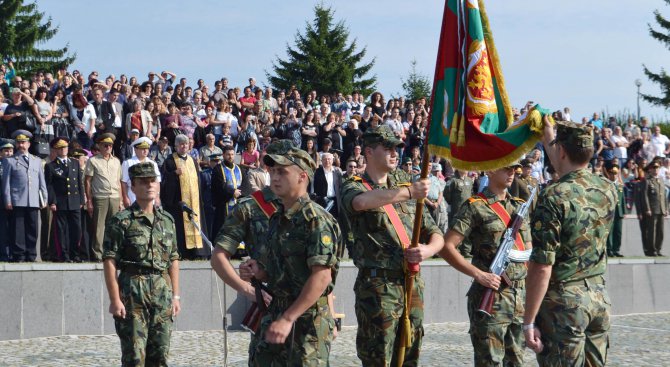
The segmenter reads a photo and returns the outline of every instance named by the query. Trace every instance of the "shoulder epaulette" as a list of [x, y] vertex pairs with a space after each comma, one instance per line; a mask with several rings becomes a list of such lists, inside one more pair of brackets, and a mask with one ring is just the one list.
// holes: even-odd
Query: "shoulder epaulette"
[[322, 208], [320, 206], [315, 204], [314, 202], [310, 201], [303, 209], [303, 214], [305, 218], [307, 221], [311, 221], [311, 220], [319, 217], [318, 210], [318, 208]]
[[399, 182], [401, 183], [397, 183], [397, 187], [408, 187], [412, 185], [412, 183], [408, 182]]
[[358, 181], [363, 181], [363, 179], [359, 176], [353, 175], [355, 176], [350, 176], [349, 179], [353, 181], [360, 182]]
[[158, 207], [158, 212], [162, 214], [164, 217], [169, 218], [170, 221], [174, 223], [175, 223], [175, 221], [172, 215], [169, 214], [164, 208], [160, 207]]
[[511, 199], [518, 202], [523, 203], [527, 202], [523, 199], [519, 197], [516, 197], [512, 196]]
[[468, 200], [469, 203], [473, 203], [479, 201], [485, 202], [483, 201], [485, 200], [480, 197], [474, 196], [472, 198], [471, 196]]

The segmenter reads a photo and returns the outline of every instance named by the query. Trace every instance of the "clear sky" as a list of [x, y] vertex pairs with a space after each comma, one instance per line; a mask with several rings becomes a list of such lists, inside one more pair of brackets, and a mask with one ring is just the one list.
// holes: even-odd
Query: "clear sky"
[[[238, 1], [218, 0], [126, 0], [106, 1], [84, 0], [43, 0], [38, 2], [39, 9], [50, 15], [61, 30], [46, 46], [60, 46], [68, 42], [78, 56], [74, 66], [86, 74], [95, 69], [102, 75], [125, 73], [145, 81], [147, 72], [169, 70], [188, 78], [191, 86], [201, 77], [211, 86], [214, 80], [226, 76], [234, 86], [244, 86], [248, 77], [255, 76], [261, 85], [266, 84], [265, 72], [271, 70], [271, 63], [277, 56], [285, 57], [286, 43], [293, 44], [294, 35], [313, 17], [313, 6], [322, 1], [276, 0]], [[670, 19], [670, 8], [663, 0], [596, 0], [584, 1], [490, 0], [485, 2], [501, 61], [509, 95], [515, 106], [523, 106], [528, 99], [552, 109], [570, 106], [573, 120], [606, 110], [613, 114], [626, 111], [636, 113], [636, 79], [642, 79], [642, 93], [658, 94], [660, 89], [643, 76], [642, 63], [656, 71], [670, 66], [670, 51], [648, 35], [648, 23], [653, 23], [653, 10], [658, 9]], [[336, 19], [344, 20], [359, 46], [367, 46], [367, 60], [376, 57], [376, 64], [372, 71], [378, 78], [378, 89], [388, 96], [402, 93], [401, 78], [407, 76], [412, 58], [417, 60], [419, 71], [432, 80], [444, 0], [328, 1], [323, 4], [333, 6]], [[670, 121], [670, 112], [641, 102], [642, 115]]]

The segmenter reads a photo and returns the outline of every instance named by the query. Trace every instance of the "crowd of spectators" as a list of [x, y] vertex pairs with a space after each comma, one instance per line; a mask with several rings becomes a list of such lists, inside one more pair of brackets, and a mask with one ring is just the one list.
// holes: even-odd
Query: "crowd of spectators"
[[[225, 77], [215, 81], [211, 87], [199, 78], [194, 85], [170, 71], [150, 72], [144, 78], [110, 75], [103, 77], [95, 70], [85, 75], [78, 71], [61, 70], [56, 74], [38, 72], [33, 75], [21, 75], [11, 63], [0, 67], [0, 137], [7, 140], [20, 130], [32, 131], [31, 152], [47, 162], [53, 161], [58, 154], [43, 147], [59, 136], [68, 139], [70, 155], [81, 151], [82, 174], [88, 171], [86, 159], [100, 153], [95, 143], [105, 134], [116, 136], [110, 148], [126, 172], [129, 160], [138, 160], [135, 144], [142, 138], [149, 145], [147, 158], [155, 162], [159, 171], [165, 173], [164, 163], [179, 150], [180, 135], [188, 138], [188, 146], [183, 148], [196, 163], [201, 174], [199, 183], [203, 201], [201, 217], [207, 217], [203, 231], [213, 237], [216, 223], [222, 223], [221, 218], [211, 218], [221, 212], [212, 207], [223, 188], [212, 186], [211, 173], [219, 165], [239, 166], [241, 182], [230, 182], [224, 177], [225, 185], [234, 185], [225, 200], [233, 204], [269, 182], [262, 160], [265, 148], [275, 139], [290, 139], [313, 157], [319, 166], [310, 190], [314, 199], [338, 217], [339, 185], [347, 177], [364, 173], [366, 163], [362, 154], [361, 137], [366, 130], [383, 124], [388, 125], [405, 144], [399, 155], [400, 168], [416, 176], [420, 169], [429, 111], [426, 99], [387, 98], [378, 91], [367, 97], [356, 91], [351, 94], [320, 94], [316, 91], [280, 90], [259, 86], [252, 77], [244, 87], [232, 86]], [[595, 112], [591, 118], [582, 118], [581, 123], [594, 125], [596, 138], [592, 169], [622, 183], [626, 188], [627, 211], [634, 210], [634, 186], [645, 177], [645, 167], [655, 158], [661, 165], [659, 175], [670, 188], [670, 140], [646, 119], [619, 121], [612, 117], [605, 121]], [[434, 216], [446, 231], [446, 204], [442, 194], [454, 172], [448, 161], [431, 156], [431, 178], [437, 186], [427, 200], [428, 206]], [[540, 145], [526, 156], [533, 176], [541, 186], [557, 178]], [[101, 260], [85, 242], [100, 236], [101, 220], [82, 221], [84, 227], [78, 260]], [[43, 223], [40, 250], [43, 259], [62, 260], [63, 254], [50, 226]], [[114, 184], [120, 185], [117, 210], [131, 205], [132, 194], [121, 179], [113, 179]], [[465, 172], [475, 179], [475, 191], [479, 191], [487, 184], [484, 172]], [[571, 120], [569, 108], [553, 113], [557, 120]], [[529, 107], [530, 103], [514, 113], [517, 118]], [[12, 258], [7, 249], [0, 260]], [[51, 221], [50, 216], [42, 214], [42, 220]], [[88, 204], [81, 209], [91, 212]], [[612, 167], [618, 168], [613, 175]]]

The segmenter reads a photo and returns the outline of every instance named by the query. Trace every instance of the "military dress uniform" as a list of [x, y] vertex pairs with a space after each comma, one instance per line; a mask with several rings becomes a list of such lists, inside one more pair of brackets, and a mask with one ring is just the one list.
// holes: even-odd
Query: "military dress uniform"
[[[476, 191], [474, 189], [474, 180], [470, 177], [466, 175], [462, 175], [462, 172], [456, 171], [453, 177], [448, 181], [444, 191], [444, 195], [445, 201], [449, 204], [448, 223], [449, 229], [453, 225], [455, 216], [458, 212], [462, 204], [468, 200]], [[458, 247], [460, 253], [466, 257], [471, 257], [472, 246], [468, 239], [464, 239]]]
[[[342, 207], [350, 220], [354, 241], [349, 253], [359, 271], [354, 286], [354, 291], [356, 296], [355, 309], [358, 325], [356, 344], [358, 356], [363, 366], [389, 366], [395, 363], [395, 351], [400, 342], [400, 319], [405, 307], [404, 250], [397, 236], [391, 220], [382, 207], [359, 212], [354, 210], [353, 201], [356, 196], [368, 191], [364, 183], [368, 183], [372, 190], [396, 189], [410, 186], [412, 177], [403, 170], [395, 170], [388, 173], [387, 183], [375, 184], [365, 172], [362, 176], [354, 176], [345, 181], [342, 188]], [[404, 366], [417, 366], [423, 334], [423, 295], [425, 284], [419, 272], [415, 278], [409, 314], [412, 342], [406, 349]], [[378, 142], [396, 147], [399, 141], [387, 126], [382, 126], [376, 129], [368, 129], [363, 137], [366, 145]], [[410, 200], [393, 204], [406, 232], [411, 235], [414, 222], [416, 201]], [[433, 234], [443, 235], [430, 215], [423, 215], [420, 236], [420, 243], [426, 243]]]
[[[169, 349], [172, 324], [172, 285], [168, 270], [172, 262], [179, 259], [176, 240], [174, 219], [166, 211], [156, 206], [153, 214], [144, 213], [136, 202], [129, 207], [113, 215], [105, 229], [103, 259], [114, 259], [117, 267], [120, 271], [118, 278], [120, 297], [126, 309], [126, 317], [122, 319], [115, 316], [115, 327], [121, 343], [122, 359], [122, 366], [166, 366]], [[157, 177], [152, 163], [139, 163], [129, 169], [131, 178], [140, 177]]]
[[[44, 177], [44, 172], [41, 159], [28, 153], [23, 154], [17, 150], [12, 157], [4, 160], [2, 182], [4, 201], [5, 205], [9, 204], [13, 207], [9, 215], [10, 243], [12, 247], [12, 261], [35, 261], [37, 254], [37, 243], [39, 208], [45, 206], [48, 195]], [[32, 134], [24, 130], [16, 130], [12, 136], [16, 142], [30, 141]]]
[[[48, 192], [48, 205], [56, 205], [56, 227], [57, 237], [62, 249], [62, 261], [79, 261], [78, 245], [81, 237], [81, 209], [85, 202], [81, 168], [77, 160], [68, 157], [62, 158], [58, 157], [45, 166], [45, 179]], [[64, 138], [57, 138], [51, 141], [52, 149], [59, 149], [68, 146], [68, 141]]]
[[[664, 218], [668, 213], [666, 193], [665, 186], [662, 179], [651, 175], [647, 173], [646, 177], [640, 182], [638, 191], [639, 195], [639, 212], [642, 216], [642, 223], [641, 227], [644, 231], [643, 240], [644, 251], [646, 256], [659, 256], [663, 245], [664, 229]], [[644, 169], [648, 171], [652, 167], [659, 167], [658, 161], [654, 160]], [[652, 214], [648, 215], [649, 211]]]
[[[552, 269], [548, 288], [534, 323], [540, 329], [544, 350], [536, 356], [540, 366], [602, 366], [606, 362], [611, 303], [605, 284], [604, 275], [607, 263], [606, 242], [610, 230], [617, 198], [616, 188], [610, 181], [595, 175], [587, 169], [579, 169], [566, 174], [554, 183], [543, 190], [539, 197], [537, 206], [530, 221], [533, 245], [530, 261], [540, 264], [550, 265]], [[557, 122], [556, 140], [567, 147], [576, 146], [588, 147], [593, 145], [592, 128], [571, 123]]]
[[613, 181], [617, 191], [617, 201], [615, 209], [614, 218], [612, 224], [612, 228], [608, 237], [607, 244], [607, 254], [611, 257], [623, 257], [620, 253], [622, 238], [623, 221], [625, 214], [625, 204], [624, 183], [617, 181]]
[[[489, 316], [477, 310], [487, 288], [474, 281], [467, 294], [468, 299], [467, 306], [470, 323], [469, 331], [474, 351], [474, 366], [521, 366], [523, 362], [524, 348], [523, 321], [525, 294], [525, 280], [527, 273], [525, 264], [512, 262], [507, 268], [506, 273], [512, 284], [501, 283], [501, 289], [494, 293], [493, 313]], [[475, 196], [464, 203], [456, 215], [451, 229], [469, 239], [472, 246], [472, 265], [487, 273], [508, 227], [490, 206], [499, 202], [511, 217], [525, 201], [507, 194], [504, 200], [500, 200], [486, 187], [482, 193], [485, 197]], [[531, 241], [527, 220], [524, 220], [519, 232], [524, 244]]]
[[[9, 212], [5, 209], [4, 194], [0, 198], [0, 262], [10, 261], [11, 248], [10, 245], [10, 233], [8, 224], [9, 216]], [[0, 150], [13, 149], [15, 145], [10, 141], [3, 138], [0, 146]], [[2, 178], [4, 171], [4, 159], [0, 161], [0, 183], [2, 182]]]
[[[309, 194], [304, 194], [289, 209], [280, 204], [270, 219], [267, 237], [267, 256], [261, 255], [259, 264], [267, 274], [268, 287], [273, 294], [273, 299], [268, 308], [268, 312], [261, 322], [260, 334], [263, 339], [271, 323], [282, 317], [283, 312], [297, 300], [311, 274], [311, 266], [323, 266], [331, 268], [331, 281], [315, 304], [295, 320], [291, 333], [284, 344], [271, 344], [263, 340], [259, 341], [251, 358], [251, 365], [259, 367], [284, 366], [327, 366], [335, 323], [328, 305], [327, 297], [333, 290], [343, 249], [341, 234], [336, 219], [321, 206], [309, 199]], [[287, 152], [278, 152], [264, 156], [266, 165], [280, 164], [285, 165], [296, 164], [312, 177], [315, 164], [306, 152], [291, 147]]]

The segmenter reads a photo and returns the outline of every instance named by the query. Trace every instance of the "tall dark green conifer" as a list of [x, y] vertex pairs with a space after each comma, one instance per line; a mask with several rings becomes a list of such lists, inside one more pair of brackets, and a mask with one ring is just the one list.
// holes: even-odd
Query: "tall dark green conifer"
[[[644, 64], [643, 66], [645, 75], [653, 82], [660, 86], [662, 95], [660, 96], [654, 96], [643, 94], [641, 94], [644, 100], [654, 105], [663, 107], [670, 108], [670, 74], [669, 76], [663, 67], [659, 73], [654, 73], [648, 69]], [[655, 10], [654, 13], [656, 22], [660, 28], [659, 30], [654, 29], [650, 24], [649, 29], [650, 35], [670, 49], [670, 21], [662, 16], [658, 10]], [[665, 0], [666, 4], [670, 5], [670, 0]]]
[[402, 86], [409, 101], [415, 101], [421, 98], [430, 98], [432, 84], [428, 77], [418, 72], [416, 68], [417, 61], [414, 58], [411, 62], [411, 69], [406, 79], [401, 78]]
[[375, 62], [363, 63], [362, 60], [367, 52], [365, 47], [360, 51], [356, 50], [356, 40], [348, 43], [349, 32], [342, 21], [334, 23], [332, 9], [317, 5], [314, 10], [315, 16], [312, 24], [306, 23], [305, 34], [296, 33], [295, 49], [287, 45], [288, 58], [284, 61], [277, 56], [277, 61], [273, 63], [274, 75], [266, 72], [269, 81], [274, 88], [289, 90], [293, 84], [302, 94], [315, 89], [319, 95], [340, 92], [346, 94], [358, 89], [364, 95], [368, 95], [373, 92], [376, 82], [376, 76], [366, 78], [366, 74], [370, 71]]
[[61, 49], [49, 50], [36, 47], [51, 39], [58, 31], [58, 27], [53, 27], [51, 17], [45, 18], [44, 12], [38, 12], [37, 3], [23, 4], [24, 0], [0, 0], [0, 55], [13, 60], [18, 74], [27, 76], [37, 71], [42, 71], [55, 73], [60, 67], [68, 67], [75, 59], [77, 54], [69, 55], [67, 45]]

